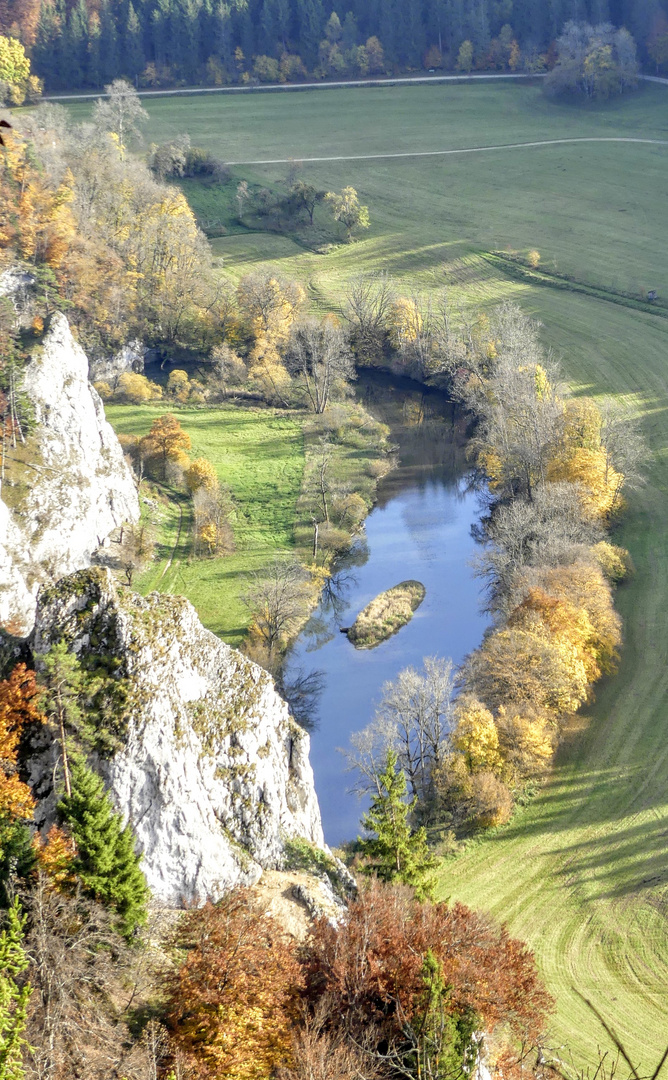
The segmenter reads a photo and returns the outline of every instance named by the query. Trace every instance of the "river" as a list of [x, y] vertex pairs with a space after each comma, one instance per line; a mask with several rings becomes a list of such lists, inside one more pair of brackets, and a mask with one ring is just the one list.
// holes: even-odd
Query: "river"
[[[399, 466], [379, 484], [377, 504], [365, 521], [364, 533], [335, 568], [331, 585], [291, 651], [287, 671], [321, 671], [323, 687], [311, 740], [311, 757], [327, 843], [334, 846], [357, 835], [362, 804], [350, 790], [355, 779], [346, 769], [346, 761], [339, 749], [348, 747], [350, 735], [371, 721], [383, 684], [409, 665], [420, 667], [424, 656], [450, 657], [457, 663], [480, 643], [487, 621], [480, 609], [480, 581], [475, 578], [470, 563], [477, 546], [470, 529], [479, 517], [479, 498], [468, 489], [463, 432], [450, 403], [440, 393], [425, 391], [415, 383], [375, 372], [360, 376], [356, 393], [374, 415], [391, 426], [393, 441], [398, 445]], [[423, 582], [427, 596], [410, 623], [392, 637], [372, 650], [356, 650], [339, 628], [351, 625], [357, 613], [378, 593], [410, 577]]]

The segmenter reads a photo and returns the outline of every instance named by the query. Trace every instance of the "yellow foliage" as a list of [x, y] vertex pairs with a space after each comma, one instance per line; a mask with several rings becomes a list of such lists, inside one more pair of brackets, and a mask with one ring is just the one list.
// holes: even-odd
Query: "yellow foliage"
[[214, 554], [216, 550], [218, 542], [218, 529], [215, 523], [207, 523], [200, 527], [198, 535], [200, 540], [207, 548], [210, 555]]
[[169, 374], [167, 386], [167, 393], [181, 403], [187, 402], [190, 391], [190, 381], [186, 372], [181, 369], [175, 369]]
[[422, 317], [417, 304], [415, 300], [403, 297], [399, 297], [392, 303], [389, 315], [390, 336], [393, 344], [397, 349], [412, 343], [417, 339], [422, 330]]
[[456, 715], [456, 723], [453, 740], [454, 746], [463, 754], [470, 772], [477, 772], [483, 770], [498, 770], [503, 761], [499, 752], [499, 741], [498, 734], [492, 713], [479, 701], [474, 698], [466, 697], [458, 699]]
[[504, 824], [510, 819], [513, 804], [510, 792], [500, 779], [492, 771], [484, 770], [474, 774], [471, 778], [471, 794], [470, 799], [471, 815], [479, 826], [486, 827], [492, 827]]
[[570, 648], [584, 665], [589, 684], [597, 681], [602, 674], [598, 661], [595, 630], [586, 611], [573, 605], [569, 600], [551, 596], [539, 588], [530, 588], [526, 598], [511, 614], [508, 621], [509, 625], [522, 627], [528, 630], [534, 629], [541, 633], [540, 624], [544, 627], [547, 634], [565, 650]]
[[533, 709], [529, 704], [519, 708], [502, 706], [498, 709], [497, 724], [499, 743], [509, 778], [514, 781], [523, 779], [545, 769], [550, 761], [555, 747], [556, 731], [548, 716]]
[[202, 487], [212, 490], [218, 487], [218, 477], [215, 468], [207, 459], [200, 457], [192, 462], [186, 474], [186, 481], [188, 488], [192, 493]]
[[605, 449], [590, 449], [582, 447], [558, 456], [549, 464], [547, 476], [550, 481], [566, 481], [579, 484], [581, 488], [583, 509], [592, 518], [606, 520], [619, 502], [619, 495], [625, 478], [610, 464]]
[[489, 706], [496, 707], [504, 704], [530, 701], [538, 708], [557, 713], [564, 713], [577, 710], [588, 697], [588, 681], [586, 669], [576, 650], [567, 642], [552, 637], [543, 623], [538, 618], [532, 627], [507, 626], [490, 634], [479, 649], [469, 657], [470, 681], [473, 689]]
[[116, 392], [118, 396], [132, 403], [137, 404], [161, 397], [161, 388], [156, 384], [151, 382], [145, 376], [130, 372], [124, 372], [119, 378]]
[[607, 580], [614, 584], [620, 582], [631, 573], [632, 567], [631, 558], [628, 551], [622, 547], [611, 544], [606, 541], [601, 541], [591, 549]]
[[257, 381], [264, 397], [269, 401], [279, 403], [284, 402], [284, 394], [290, 384], [290, 376], [282, 362], [274, 343], [267, 336], [260, 336], [250, 354], [249, 376]]
[[536, 583], [551, 596], [570, 601], [573, 606], [586, 612], [592, 629], [591, 647], [594, 652], [601, 671], [606, 674], [612, 673], [616, 668], [619, 647], [621, 643], [621, 620], [614, 608], [611, 588], [598, 564], [581, 560], [569, 565], [543, 570], [536, 578]]

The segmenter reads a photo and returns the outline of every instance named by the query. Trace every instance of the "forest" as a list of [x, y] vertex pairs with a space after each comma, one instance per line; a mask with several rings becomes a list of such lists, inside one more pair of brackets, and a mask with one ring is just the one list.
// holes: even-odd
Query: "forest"
[[99, 87], [121, 75], [144, 87], [273, 83], [315, 79], [359, 77], [430, 69], [543, 72], [554, 65], [556, 39], [569, 19], [625, 27], [638, 43], [641, 60], [657, 71], [668, 57], [668, 20], [659, 0], [591, 0], [579, 3], [563, 0], [548, 4], [538, 0], [410, 0], [406, 2], [350, 0], [339, 12], [317, 0], [250, 0], [247, 4], [216, 0], [105, 0], [101, 3], [68, 3], [64, 0], [4, 0], [0, 7], [0, 33], [21, 40], [31, 57], [34, 75], [42, 80], [47, 91]]

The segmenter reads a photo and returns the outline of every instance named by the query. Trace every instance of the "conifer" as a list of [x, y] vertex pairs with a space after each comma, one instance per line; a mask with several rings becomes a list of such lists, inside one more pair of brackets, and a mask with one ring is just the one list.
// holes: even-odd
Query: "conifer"
[[391, 748], [387, 753], [385, 767], [378, 777], [378, 792], [372, 801], [369, 811], [362, 817], [362, 828], [373, 836], [360, 840], [361, 850], [368, 860], [363, 872], [374, 875], [386, 882], [398, 881], [413, 886], [419, 899], [430, 896], [433, 890], [432, 872], [437, 862], [428, 850], [425, 828], [411, 831], [409, 820], [418, 798], [406, 803], [406, 779], [402, 769], [397, 769], [397, 755]]
[[27, 1044], [23, 1036], [26, 1025], [28, 1004], [32, 991], [30, 984], [18, 986], [17, 979], [29, 965], [23, 946], [23, 931], [25, 918], [20, 911], [18, 900], [14, 900], [7, 912], [6, 927], [0, 933], [0, 1080], [23, 1080], [25, 1073], [22, 1065], [23, 1049]]
[[135, 838], [130, 824], [123, 826], [121, 815], [115, 811], [101, 778], [78, 757], [71, 763], [71, 795], [65, 795], [58, 804], [58, 811], [76, 846], [76, 856], [71, 870], [81, 881], [88, 894], [116, 911], [119, 917], [118, 930], [129, 939], [138, 927], [145, 922], [148, 891], [144, 875], [140, 868], [140, 857], [135, 851]]

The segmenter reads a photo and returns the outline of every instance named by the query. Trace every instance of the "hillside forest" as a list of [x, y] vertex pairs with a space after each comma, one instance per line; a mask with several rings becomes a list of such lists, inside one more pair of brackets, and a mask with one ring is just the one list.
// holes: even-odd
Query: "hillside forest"
[[[63, 0], [4, 0], [0, 6], [0, 33], [22, 43], [32, 63], [33, 73], [49, 92], [65, 89], [100, 88], [120, 75], [143, 87], [252, 85], [313, 79], [338, 79], [435, 70], [541, 73], [552, 68], [557, 58], [556, 41], [569, 19], [624, 28], [638, 43], [640, 61], [651, 71], [662, 71], [668, 60], [668, 18], [660, 0], [556, 0], [548, 5], [540, 0], [381, 0], [371, 3], [352, 0], [338, 11], [320, 0], [253, 0], [227, 3], [222, 0], [134, 0], [67, 3]], [[609, 64], [608, 40], [596, 42], [596, 63]]]

